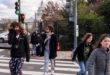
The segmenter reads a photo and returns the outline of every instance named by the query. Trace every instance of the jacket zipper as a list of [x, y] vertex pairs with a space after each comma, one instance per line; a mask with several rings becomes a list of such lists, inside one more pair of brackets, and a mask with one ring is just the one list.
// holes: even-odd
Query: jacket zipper
[[106, 61], [105, 68], [104, 75], [106, 75], [107, 65], [107, 61], [108, 57], [106, 53]]

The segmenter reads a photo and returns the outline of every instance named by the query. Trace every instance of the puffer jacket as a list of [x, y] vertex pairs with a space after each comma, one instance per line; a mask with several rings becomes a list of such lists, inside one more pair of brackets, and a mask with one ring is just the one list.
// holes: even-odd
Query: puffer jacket
[[110, 75], [110, 51], [109, 49], [107, 53], [107, 50], [105, 50], [102, 48], [96, 48], [91, 54], [88, 60], [87, 65], [88, 75]]

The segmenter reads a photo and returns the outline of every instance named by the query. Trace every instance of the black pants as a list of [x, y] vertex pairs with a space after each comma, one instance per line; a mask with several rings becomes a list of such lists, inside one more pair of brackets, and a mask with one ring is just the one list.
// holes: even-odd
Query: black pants
[[41, 46], [37, 46], [39, 47], [36, 47], [36, 55], [39, 56], [41, 55]]

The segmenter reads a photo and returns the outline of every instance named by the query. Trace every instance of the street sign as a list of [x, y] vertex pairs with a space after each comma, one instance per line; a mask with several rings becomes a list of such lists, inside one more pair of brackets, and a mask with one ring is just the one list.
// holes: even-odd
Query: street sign
[[79, 27], [80, 26], [76, 25], [76, 35], [78, 38], [79, 34]]

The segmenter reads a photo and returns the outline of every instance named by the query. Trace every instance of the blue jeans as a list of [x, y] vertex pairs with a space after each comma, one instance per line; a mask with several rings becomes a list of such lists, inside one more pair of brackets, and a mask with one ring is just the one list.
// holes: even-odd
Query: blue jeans
[[35, 54], [36, 52], [36, 45], [34, 44], [32, 44], [32, 54]]
[[54, 71], [55, 69], [55, 59], [49, 59], [49, 50], [45, 50], [44, 55], [44, 73], [49, 71], [49, 60], [51, 64], [50, 67], [51, 65], [51, 71]]
[[86, 73], [86, 61], [81, 61], [79, 62], [80, 70], [78, 73], [78, 75], [85, 75]]

